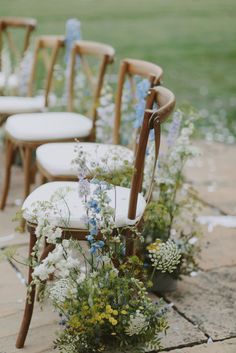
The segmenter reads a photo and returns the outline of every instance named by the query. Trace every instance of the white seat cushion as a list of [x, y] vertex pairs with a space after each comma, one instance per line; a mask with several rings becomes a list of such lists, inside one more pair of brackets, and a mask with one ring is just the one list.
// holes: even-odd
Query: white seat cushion
[[8, 118], [6, 124], [6, 131], [9, 135], [18, 140], [25, 141], [31, 141], [54, 140], [72, 138], [77, 138], [84, 137], [88, 136], [91, 131], [92, 127], [92, 121], [88, 118], [82, 115], [74, 113], [62, 112], [46, 112], [44, 113], [24, 114], [20, 114], [14, 115]]
[[[124, 161], [128, 161], [131, 165], [133, 161], [133, 151], [125, 147], [116, 145], [109, 144], [87, 143], [79, 143], [78, 147], [82, 150], [85, 157], [87, 166], [92, 175], [96, 167], [100, 168], [105, 172], [110, 173], [114, 171], [121, 170], [124, 168]], [[78, 174], [77, 172], [76, 165], [72, 165], [72, 160], [76, 158], [77, 154], [75, 147], [76, 147], [76, 143], [50, 143], [48, 144], [44, 144], [37, 148], [36, 153], [37, 162], [52, 176], [73, 176]]]
[[24, 113], [39, 112], [43, 111], [45, 108], [45, 100], [43, 96], [29, 97], [7, 96], [1, 96], [0, 99], [0, 114], [6, 114], [8, 115]]
[[[66, 203], [58, 198], [52, 202], [62, 216], [60, 216], [52, 211], [49, 218], [56, 226], [63, 226], [66, 219], [69, 223], [65, 226], [73, 229], [87, 229], [87, 224], [85, 223], [86, 215], [86, 211], [82, 200], [79, 196], [78, 189], [78, 182], [50, 182], [39, 187], [30, 194], [25, 201], [22, 208], [24, 210], [23, 215], [27, 221], [35, 223], [34, 216], [35, 202], [40, 201], [50, 201], [51, 197], [57, 192], [61, 193], [64, 191]], [[143, 196], [139, 193], [137, 206], [136, 219], [134, 220], [128, 219], [128, 210], [130, 193], [130, 189], [116, 186], [106, 192], [111, 200], [109, 205], [114, 208], [116, 204], [115, 221], [115, 225], [118, 227], [122, 227], [135, 224], [138, 219], [143, 215], [146, 206], [146, 202]], [[96, 186], [97, 185], [91, 184], [91, 193], [93, 191]], [[68, 217], [68, 207], [70, 211], [70, 217]]]

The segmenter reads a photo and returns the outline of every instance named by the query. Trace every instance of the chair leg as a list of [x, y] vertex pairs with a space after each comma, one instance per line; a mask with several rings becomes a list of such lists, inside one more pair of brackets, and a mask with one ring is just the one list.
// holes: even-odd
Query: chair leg
[[[24, 314], [19, 333], [17, 338], [16, 345], [17, 348], [23, 348], [24, 346], [25, 341], [29, 328], [33, 312], [35, 297], [35, 285], [31, 286], [31, 290], [28, 294], [26, 298]], [[36, 242], [36, 236], [33, 230], [30, 234], [29, 257], [31, 254], [34, 246]], [[28, 279], [28, 284], [30, 284], [32, 280], [32, 274], [33, 270], [32, 266], [29, 266]]]
[[32, 155], [32, 151], [30, 147], [26, 147], [24, 153], [24, 159], [23, 163], [24, 171], [24, 199], [28, 196], [30, 192], [31, 176], [31, 167]]
[[9, 191], [11, 175], [11, 168], [13, 163], [14, 155], [14, 151], [15, 147], [13, 143], [8, 139], [6, 141], [6, 153], [5, 172], [3, 188], [3, 191], [0, 205], [0, 209], [3, 210], [4, 210], [6, 204], [7, 198]]
[[133, 235], [131, 230], [127, 229], [124, 236], [125, 236], [125, 255], [127, 258], [131, 256], [135, 255], [135, 240], [133, 239]]
[[45, 177], [43, 174], [40, 174], [40, 184], [42, 185], [46, 183], [47, 181], [46, 175]]
[[37, 170], [36, 164], [33, 164], [30, 171], [30, 183], [33, 184], [36, 182]]

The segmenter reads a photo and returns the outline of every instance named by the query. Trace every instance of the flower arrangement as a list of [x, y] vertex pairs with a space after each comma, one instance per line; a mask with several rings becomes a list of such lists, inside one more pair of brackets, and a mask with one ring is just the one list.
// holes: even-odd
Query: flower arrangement
[[[110, 205], [109, 191], [113, 186], [105, 182], [94, 179], [90, 181], [85, 178], [86, 168], [85, 161], [81, 157], [78, 164], [78, 193], [83, 199], [86, 215], [84, 220], [90, 232], [87, 237], [88, 249], [84, 249], [77, 240], [64, 239], [61, 227], [67, 227], [70, 217], [67, 202], [71, 189], [59, 189], [48, 202], [37, 202], [34, 206], [33, 215], [31, 221], [37, 223], [36, 233], [37, 241], [31, 256], [31, 261], [33, 268], [33, 284], [38, 285], [40, 290], [40, 299], [50, 298], [55, 308], [61, 316], [61, 329], [55, 341], [55, 345], [61, 353], [115, 352], [147, 352], [159, 349], [161, 334], [167, 330], [166, 312], [168, 308], [161, 299], [154, 302], [149, 298], [146, 286], [150, 286], [141, 261], [137, 256], [126, 258], [123, 230], [115, 227], [115, 209]], [[160, 261], [163, 271], [171, 271], [177, 264], [179, 260], [179, 253], [175, 251], [165, 251], [165, 247], [160, 247]], [[39, 261], [39, 255], [45, 240], [50, 244], [54, 244], [54, 249], [43, 261]], [[129, 227], [134, 239], [141, 240], [140, 234], [135, 226]], [[46, 286], [47, 281], [53, 273], [55, 280]], [[57, 224], [52, 221], [52, 217], [57, 219]], [[155, 259], [155, 267], [159, 260]]]
[[[181, 255], [179, 264], [172, 274], [173, 278], [179, 278], [183, 275], [194, 275], [197, 270], [197, 259], [200, 250], [199, 241], [201, 234], [201, 229], [197, 219], [200, 207], [196, 192], [186, 181], [184, 175], [184, 168], [187, 162], [200, 153], [197, 148], [193, 146], [190, 139], [194, 131], [194, 122], [197, 116], [185, 114], [183, 111], [177, 111], [174, 115], [173, 120], [169, 127], [166, 141], [167, 145], [166, 153], [162, 154], [159, 159], [155, 177], [152, 199], [146, 210], [143, 233], [146, 245], [155, 243], [157, 238], [164, 242], [172, 242], [178, 249]], [[145, 176], [145, 182], [147, 186], [150, 181], [150, 165], [152, 165], [152, 161], [148, 160]]]
[[[160, 155], [155, 173], [154, 183], [151, 201], [146, 210], [144, 218], [144, 226], [142, 234], [144, 238], [143, 250], [146, 260], [150, 263], [150, 251], [146, 248], [153, 243], [155, 248], [155, 242], [160, 240], [163, 244], [169, 241], [178, 248], [180, 255], [178, 266], [171, 273], [172, 278], [181, 278], [182, 275], [194, 275], [198, 269], [197, 260], [200, 251], [199, 238], [201, 235], [201, 229], [197, 220], [198, 215], [200, 208], [196, 192], [193, 187], [186, 182], [184, 175], [184, 167], [188, 162], [196, 157], [199, 153], [198, 149], [192, 145], [191, 137], [194, 135], [194, 127], [199, 116], [194, 110], [177, 110], [173, 117], [172, 123], [167, 127], [166, 152]], [[140, 80], [136, 79], [136, 95], [134, 100], [130, 97], [128, 89], [124, 91], [124, 104], [123, 113], [125, 117], [123, 124], [121, 127], [126, 136], [131, 136], [134, 129], [141, 125], [149, 84], [148, 79]], [[105, 93], [101, 101], [102, 106], [98, 111], [101, 124], [101, 136], [104, 132], [104, 129], [107, 129], [110, 113], [114, 107], [112, 100], [111, 90], [109, 93]], [[111, 183], [116, 185], [123, 182], [125, 186], [129, 186], [131, 173], [128, 162], [122, 172], [119, 172], [114, 175], [109, 173], [104, 174], [103, 170], [97, 168], [96, 178], [101, 173], [102, 178], [106, 178]], [[151, 182], [153, 168], [154, 144], [150, 135], [149, 152], [146, 158], [146, 163], [144, 173], [143, 193], [147, 191]], [[131, 123], [126, 124], [125, 120], [129, 119]], [[140, 103], [135, 104], [136, 101]]]

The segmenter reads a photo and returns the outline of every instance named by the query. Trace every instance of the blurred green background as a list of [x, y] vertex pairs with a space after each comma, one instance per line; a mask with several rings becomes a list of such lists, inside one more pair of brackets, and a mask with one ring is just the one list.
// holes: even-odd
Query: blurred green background
[[236, 126], [235, 122], [236, 110], [236, 0], [230, 0], [40, 0], [0, 0], [0, 16], [31, 16], [38, 19], [38, 34], [63, 34], [66, 19], [74, 17], [81, 20], [83, 38], [106, 42], [114, 46], [117, 52], [117, 64], [122, 57], [129, 57], [150, 60], [162, 66], [165, 74], [164, 83], [175, 92], [179, 103], [188, 102], [199, 110], [204, 122], [206, 134], [213, 134], [217, 141], [233, 142], [236, 135]]

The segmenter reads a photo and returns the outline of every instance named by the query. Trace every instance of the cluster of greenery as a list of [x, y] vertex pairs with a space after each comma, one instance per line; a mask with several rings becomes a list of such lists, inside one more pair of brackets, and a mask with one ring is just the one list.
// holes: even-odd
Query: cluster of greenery
[[[115, 352], [118, 346], [120, 352], [143, 352], [144, 347], [148, 341], [150, 346], [152, 343], [155, 350], [158, 347], [160, 342], [156, 332], [166, 331], [167, 327], [167, 323], [163, 315], [163, 308], [161, 302], [157, 302], [155, 306], [147, 295], [143, 282], [133, 278], [134, 274], [128, 271], [119, 276], [110, 266], [106, 266], [90, 277], [81, 283], [75, 295], [68, 296], [61, 304], [56, 297], [54, 304], [57, 309], [66, 319], [62, 324], [66, 323], [66, 327], [60, 334], [55, 343], [61, 352], [82, 352], [80, 353], [110, 351]], [[134, 327], [130, 327], [130, 317], [137, 321]], [[140, 323], [143, 317], [145, 321]], [[123, 272], [126, 265], [124, 263]]]

